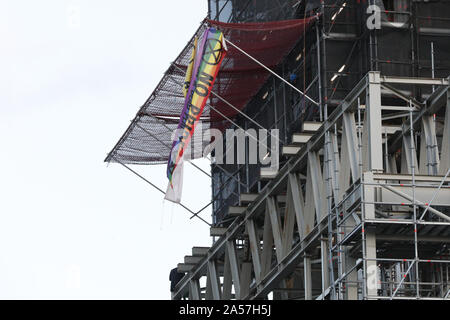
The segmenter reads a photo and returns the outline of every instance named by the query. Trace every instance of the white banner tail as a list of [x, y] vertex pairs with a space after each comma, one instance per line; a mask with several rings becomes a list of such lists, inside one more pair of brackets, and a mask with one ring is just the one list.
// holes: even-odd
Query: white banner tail
[[182, 157], [179, 162], [174, 171], [172, 177], [172, 186], [169, 181], [167, 188], [165, 196], [165, 199], [175, 203], [180, 203], [182, 194], [183, 182], [183, 166], [184, 162], [183, 157]]

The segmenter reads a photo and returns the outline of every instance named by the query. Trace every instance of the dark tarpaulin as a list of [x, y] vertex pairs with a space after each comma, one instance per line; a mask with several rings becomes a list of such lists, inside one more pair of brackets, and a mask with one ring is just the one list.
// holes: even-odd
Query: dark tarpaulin
[[[167, 161], [172, 143], [171, 134], [177, 128], [180, 115], [184, 105], [184, 98], [182, 92], [182, 87], [195, 36], [201, 37], [208, 25], [217, 28], [223, 32], [226, 38], [271, 69], [275, 68], [301, 38], [306, 29], [315, 17], [311, 18], [257, 23], [226, 23], [209, 20], [204, 20], [192, 38], [174, 62], [170, 66], [153, 92], [138, 112], [128, 128], [104, 161], [109, 162], [121, 162], [127, 164], [154, 164], [163, 163]], [[226, 100], [239, 110], [243, 110], [246, 105], [262, 86], [270, 75], [269, 72], [228, 44], [228, 52], [223, 62], [212, 91]], [[209, 102], [205, 107], [201, 120], [203, 132], [210, 128], [225, 128], [231, 124], [221, 114], [229, 118], [234, 117], [239, 113], [211, 93]], [[194, 148], [202, 148], [210, 142], [193, 139], [192, 144]], [[200, 134], [198, 129], [195, 134]]]

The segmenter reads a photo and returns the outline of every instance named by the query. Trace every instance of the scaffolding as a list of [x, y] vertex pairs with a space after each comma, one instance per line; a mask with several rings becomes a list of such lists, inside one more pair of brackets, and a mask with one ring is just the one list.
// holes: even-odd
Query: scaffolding
[[[319, 103], [320, 107], [315, 106], [272, 76], [243, 111], [266, 129], [280, 128], [282, 169], [264, 176], [260, 165], [227, 165], [225, 172], [212, 163], [213, 196], [213, 245], [199, 253], [197, 247], [177, 268], [187, 274], [178, 285], [174, 300], [186, 295], [191, 299], [445, 299], [450, 297], [449, 261], [450, 225], [450, 123], [449, 66], [444, 57], [450, 53], [447, 38], [450, 34], [448, 2], [438, 1], [431, 3], [408, 1], [291, 1], [261, 2], [246, 15], [244, 10], [256, 1], [210, 1], [210, 18], [228, 22], [247, 21], [265, 21], [276, 14], [279, 19], [302, 18], [316, 14], [320, 17], [275, 71], [287, 80], [293, 73], [298, 77], [292, 83]], [[366, 24], [371, 4], [380, 7], [381, 29], [368, 29]], [[245, 129], [255, 127], [247, 119], [239, 116], [233, 121]]]
[[[442, 1], [427, 3], [403, 0], [394, 2], [377, 0], [367, 1], [237, 1], [230, 0], [218, 1], [210, 0], [209, 5], [210, 18], [228, 22], [266, 21], [272, 19], [301, 19], [317, 15], [318, 19], [276, 69], [277, 73], [318, 102], [320, 108], [275, 77], [271, 77], [244, 109], [245, 116], [238, 115], [229, 128], [259, 129], [255, 124], [248, 121], [248, 116], [266, 129], [279, 129], [282, 148], [281, 165], [289, 158], [284, 156], [297, 150], [293, 138], [295, 133], [302, 133], [306, 140], [310, 135], [310, 122], [321, 122], [338, 106], [341, 101], [369, 71], [378, 71], [387, 76], [422, 77], [447, 77], [450, 73], [450, 66], [445, 58], [450, 52], [448, 37], [450, 33], [450, 17], [445, 17], [450, 11], [450, 2]], [[258, 193], [275, 173], [264, 174], [261, 165], [246, 164], [242, 165], [218, 165], [212, 163], [213, 223], [225, 227], [235, 218], [228, 216], [229, 207], [240, 205], [239, 193]], [[378, 5], [381, 29], [368, 29], [367, 22], [370, 15], [369, 5]], [[433, 88], [414, 86], [408, 94], [422, 101], [430, 94]], [[389, 104], [398, 104], [396, 96], [391, 93]], [[431, 54], [431, 45], [440, 49]], [[405, 91], [404, 86], [399, 86], [398, 90]], [[397, 119], [396, 125], [402, 120]]]
[[[191, 299], [265, 299], [271, 293], [274, 299], [441, 299], [449, 296], [450, 230], [450, 92], [449, 79], [415, 78], [384, 76], [377, 72], [369, 72], [320, 126], [299, 152], [292, 156], [273, 179], [257, 194], [241, 194], [240, 202], [249, 204], [234, 208], [239, 213], [228, 228], [211, 228], [211, 235], [221, 236], [201, 255], [188, 256], [186, 261], [197, 258], [198, 263], [181, 263], [177, 269], [188, 274], [178, 284], [174, 299], [180, 298], [188, 292]], [[397, 92], [404, 104], [394, 107], [383, 103], [385, 97], [398, 85], [437, 88], [426, 101], [421, 102]], [[206, 276], [206, 288], [200, 288], [199, 278]], [[394, 124], [397, 117], [404, 120], [401, 125]], [[439, 149], [437, 141], [442, 139]]]
[[[247, 150], [244, 164], [225, 164], [211, 163], [212, 199], [211, 247], [194, 247], [178, 266], [178, 271], [186, 275], [177, 285], [172, 299], [283, 299], [340, 299], [450, 299], [450, 87], [450, 65], [447, 58], [450, 54], [450, 1], [376, 0], [347, 1], [343, 0], [278, 1], [266, 0], [209, 0], [209, 19], [227, 23], [260, 22], [310, 18], [312, 22], [280, 63], [272, 68], [274, 72], [236, 115], [227, 119], [227, 129], [280, 129], [280, 170], [268, 171], [261, 164], [249, 164]], [[368, 19], [374, 16], [374, 8], [379, 8], [380, 28], [368, 28]], [[106, 161], [114, 161], [118, 146], [132, 142], [125, 133]], [[134, 157], [122, 164], [145, 164], [142, 158]], [[127, 157], [135, 156], [131, 148], [123, 153]], [[183, 77], [183, 70], [178, 70], [176, 76]], [[145, 133], [156, 125], [149, 123]], [[182, 52], [187, 57], [188, 45]], [[163, 144], [171, 144], [167, 137]], [[164, 162], [164, 154], [157, 160]]]

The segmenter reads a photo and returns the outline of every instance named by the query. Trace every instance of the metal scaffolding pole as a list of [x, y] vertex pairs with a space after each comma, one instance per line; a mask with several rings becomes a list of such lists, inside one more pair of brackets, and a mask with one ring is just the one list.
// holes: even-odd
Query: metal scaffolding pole
[[[278, 174], [265, 185], [210, 248], [207, 255], [194, 266], [175, 294], [178, 298], [189, 288], [188, 281], [204, 276], [212, 264], [207, 261], [215, 261], [216, 273], [227, 279], [231, 276], [229, 268], [222, 265], [224, 251], [227, 243], [244, 240], [245, 245], [239, 248], [236, 261], [238, 267], [231, 268], [236, 276], [236, 270], [241, 270], [239, 283], [240, 299], [262, 299], [272, 291], [277, 298], [291, 298], [295, 292], [301, 292], [300, 298], [313, 299], [436, 299], [445, 297], [449, 284], [445, 277], [444, 266], [441, 273], [432, 268], [431, 279], [420, 278], [427, 266], [450, 264], [449, 260], [434, 256], [419, 255], [419, 247], [445, 249], [445, 232], [450, 235], [450, 222], [446, 220], [450, 207], [449, 168], [445, 177], [417, 174], [417, 161], [408, 160], [406, 171], [397, 172], [391, 165], [390, 143], [396, 141], [395, 131], [401, 132], [405, 140], [403, 156], [413, 160], [419, 151], [413, 143], [418, 126], [414, 126], [414, 109], [409, 107], [409, 128], [392, 128], [391, 120], [382, 120], [385, 111], [381, 102], [381, 85], [395, 81], [410, 83], [409, 79], [382, 77], [374, 71], [365, 77], [330, 115], [325, 112], [326, 120], [299, 153], [290, 157]], [[412, 255], [406, 259], [402, 247], [388, 247], [393, 243], [406, 242]], [[329, 268], [322, 268], [320, 273], [312, 272], [317, 264], [327, 260]], [[293, 270], [301, 270], [303, 281], [294, 281]], [[432, 212], [436, 210], [440, 214], [416, 216], [421, 209]], [[216, 284], [212, 282], [209, 290], [211, 298], [221, 296], [213, 290]], [[323, 280], [332, 276], [326, 270], [339, 276], [329, 284]], [[367, 141], [379, 141], [380, 146], [370, 145]], [[414, 230], [409, 234], [400, 234], [399, 230]], [[446, 100], [442, 100], [439, 105], [447, 110]], [[385, 257], [383, 251], [392, 252], [393, 257]], [[392, 233], [382, 233], [383, 228], [393, 229]], [[284, 209], [284, 226], [280, 221]], [[429, 206], [439, 206], [440, 212]], [[431, 103], [424, 108], [435, 108]], [[224, 282], [224, 289], [229, 287], [228, 282]], [[248, 250], [249, 256], [244, 256], [244, 250]], [[246, 241], [245, 231], [251, 242]], [[364, 106], [360, 99], [366, 99]], [[277, 262], [269, 265], [270, 260]]]

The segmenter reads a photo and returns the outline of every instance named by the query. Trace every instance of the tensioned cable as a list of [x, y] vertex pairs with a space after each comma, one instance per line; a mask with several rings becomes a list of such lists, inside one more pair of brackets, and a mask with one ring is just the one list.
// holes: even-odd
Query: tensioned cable
[[[143, 130], [144, 132], [148, 134], [159, 142], [165, 147], [169, 149], [170, 149], [170, 147], [166, 145], [164, 141], [162, 141], [157, 137], [146, 129], [142, 127], [137, 123], [136, 122], [136, 126]], [[211, 178], [212, 176], [208, 173], [196, 165], [191, 161], [188, 159], [184, 159], [194, 167], [206, 175]], [[231, 174], [230, 178], [233, 178], [242, 185], [245, 186], [247, 186], [245, 184], [239, 181], [235, 178], [232, 176], [235, 174]], [[227, 171], [219, 166], [219, 168], [223, 171], [228, 174], [230, 174], [231, 173]], [[233, 193], [237, 195], [234, 191]]]
[[[153, 134], [146, 129], [141, 126], [137, 123], [136, 122], [136, 126], [141, 129], [150, 136], [154, 138], [163, 145], [163, 146], [168, 149], [172, 149], [168, 146], [167, 146], [165, 142], [161, 140]], [[160, 120], [155, 117], [150, 111], [149, 113], [145, 115], [152, 117], [159, 121], [168, 131], [166, 133], [173, 131], [173, 130], [166, 126], [163, 120]], [[209, 177], [211, 177], [211, 175], [196, 165], [190, 160], [186, 158], [186, 161], [203, 173]], [[230, 172], [219, 166], [220, 169], [226, 173], [230, 174]], [[241, 182], [234, 178], [235, 180], [241, 184], [241, 185], [246, 186], [245, 184]], [[212, 159], [208, 158], [208, 156], [205, 157], [209, 160], [212, 161]], [[157, 154], [161, 155], [160, 153]]]
[[249, 58], [268, 71], [276, 77], [285, 83], [298, 92], [317, 106], [319, 106], [319, 103], [318, 103], [310, 97], [296, 87], [294, 86], [282, 77], [280, 76], [275, 72], [266, 66], [258, 60], [243, 50], [229, 40], [224, 37], [224, 38], [226, 42], [234, 47], [243, 54]]
[[[238, 108], [236, 107], [224, 98], [218, 94], [213, 91], [210, 93], [226, 104], [236, 111], [248, 120], [257, 126], [261, 129], [268, 130], [265, 128], [256, 121], [248, 116], [248, 115]], [[217, 109], [208, 104], [213, 110], [217, 112], [221, 115], [225, 117], [224, 115], [220, 113]], [[182, 71], [180, 67], [176, 65], [172, 62], [172, 65], [176, 68]], [[229, 118], [225, 118], [228, 120], [233, 124], [234, 124]], [[282, 142], [279, 138], [277, 139], [281, 142]], [[173, 79], [176, 83], [177, 81]], [[238, 126], [239, 128], [244, 129], [242, 128]]]
[[[220, 115], [238, 128], [244, 130], [246, 130], [240, 126], [235, 122], [231, 119], [225, 115], [216, 108], [209, 104], [208, 105], [209, 107], [215, 111]], [[249, 134], [248, 137], [261, 144], [261, 146], [267, 148], [268, 150], [268, 146], [262, 143], [256, 138], [252, 135]], [[174, 79], [173, 79], [175, 83], [181, 84]]]
[[[164, 194], [166, 193], [161, 189], [131, 168], [116, 158], [114, 156], [113, 159], [130, 171], [153, 187], [160, 192]], [[205, 220], [202, 217], [198, 216], [199, 212], [196, 213], [181, 203], [178, 203], [179, 205], [189, 212], [194, 216], [198, 218], [202, 221], [210, 226], [212, 226], [213, 225], [209, 223]], [[205, 208], [201, 209], [202, 210]]]
[[430, 202], [428, 202], [427, 206], [423, 213], [419, 219], [419, 221], [422, 220], [426, 213], [429, 209], [431, 205], [431, 204], [435, 199], [435, 198], [439, 192], [445, 182], [445, 181], [450, 173], [450, 168], [449, 168], [446, 173], [445, 175], [441, 181], [439, 186], [435, 192], [434, 193]]
[[[244, 129], [236, 124], [230, 119], [221, 113], [215, 108], [208, 104], [208, 106], [217, 112], [221, 115], [227, 120], [241, 129], [244, 130]], [[175, 84], [180, 85], [182, 84], [171, 75], [170, 74], [168, 75]], [[169, 130], [169, 132], [173, 130], [172, 129], [166, 126], [163, 120], [162, 119], [160, 123], [165, 127], [165, 128]], [[239, 183], [243, 186], [246, 187], [246, 184], [243, 183], [234, 177], [234, 174], [231, 175], [233, 175], [233, 179]], [[221, 170], [228, 174], [232, 174], [220, 166], [218, 166], [220, 169]], [[152, 115], [152, 117], [157, 118], [154, 116], [149, 112], [150, 115]], [[267, 146], [262, 144], [264, 147], [268, 148]], [[179, 68], [178, 66], [174, 65], [175, 67]], [[251, 137], [254, 139], [254, 138], [252, 135]], [[195, 166], [192, 162], [189, 163], [193, 164]], [[211, 159], [208, 160], [212, 161]], [[255, 141], [259, 142], [256, 140], [255, 140]]]
[[[137, 123], [136, 124], [137, 128], [138, 127], [145, 132], [162, 144], [165, 147], [170, 150], [171, 148], [153, 134], [144, 128], [142, 127]], [[193, 166], [203, 173], [209, 177], [211, 177], [211, 175], [199, 167], [188, 159], [185, 160], [190, 163]]]

